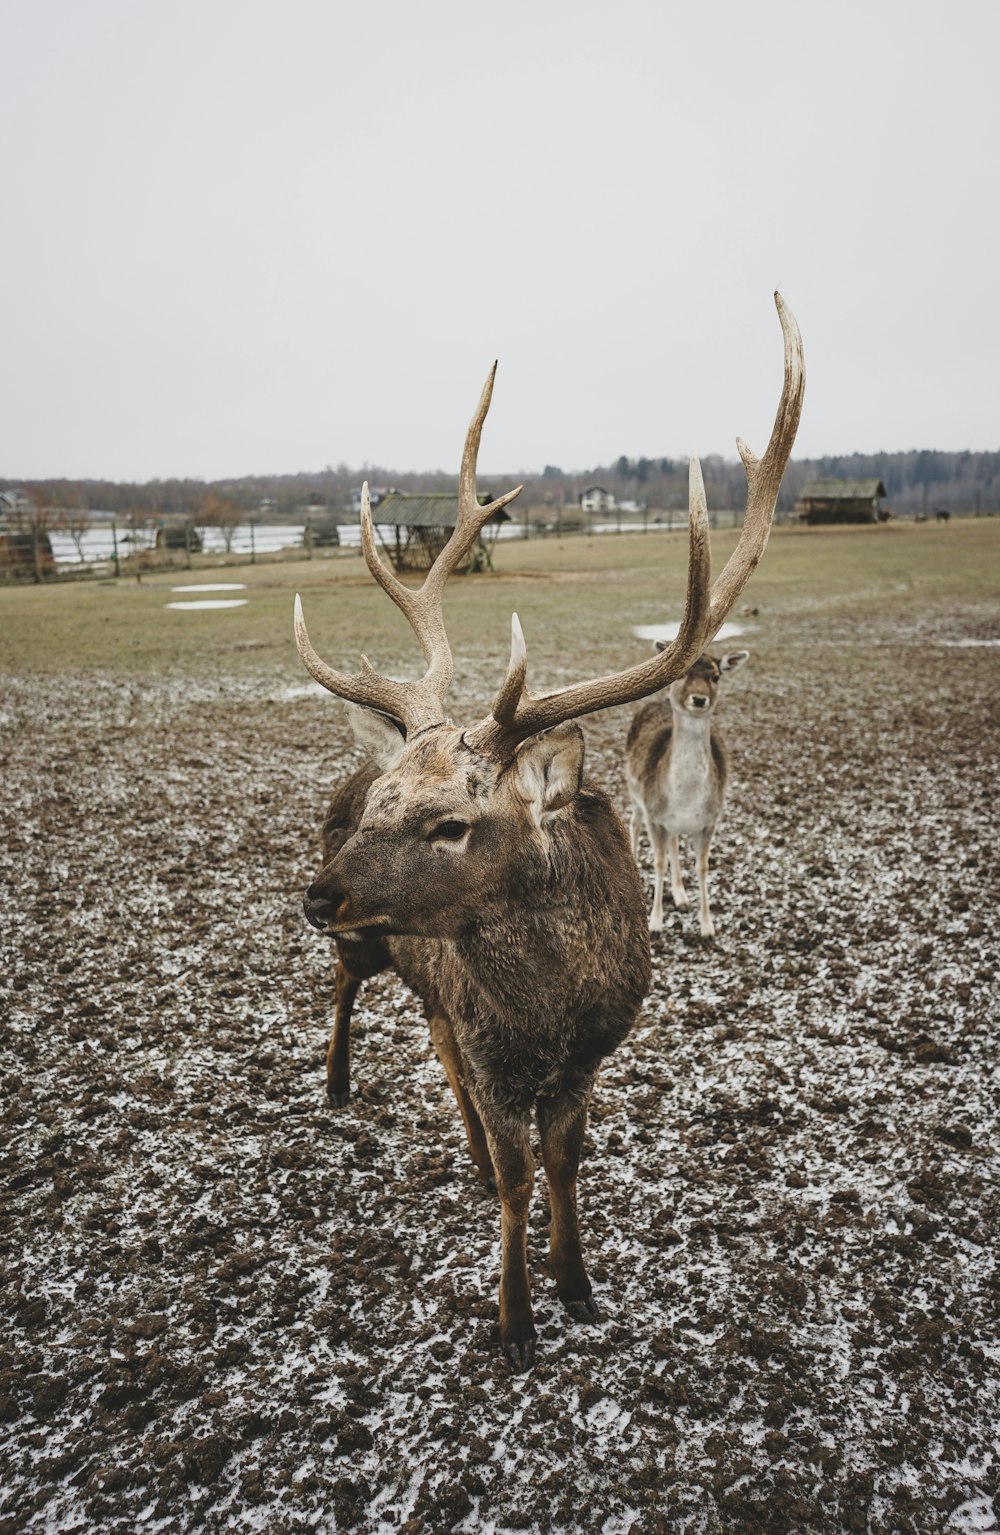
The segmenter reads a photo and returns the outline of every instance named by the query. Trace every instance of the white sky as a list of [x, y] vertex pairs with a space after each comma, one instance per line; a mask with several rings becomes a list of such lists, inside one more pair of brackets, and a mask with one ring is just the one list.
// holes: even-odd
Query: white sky
[[995, 0], [699, 0], [505, 0], [500, 6], [442, 0], [0, 0], [0, 473], [12, 478], [208, 476], [321, 469], [326, 463], [456, 471], [465, 430], [491, 359], [501, 360], [480, 474], [594, 466], [619, 456], [733, 453], [737, 432], [763, 451], [781, 387], [781, 337], [770, 294], [779, 286], [803, 328], [809, 382], [796, 455], [919, 448], [1000, 450], [1000, 87], [1000, 4]]

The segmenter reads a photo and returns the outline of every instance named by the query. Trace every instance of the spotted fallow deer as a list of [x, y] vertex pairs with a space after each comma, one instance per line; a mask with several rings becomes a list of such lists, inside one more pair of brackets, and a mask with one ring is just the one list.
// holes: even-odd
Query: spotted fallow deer
[[784, 384], [772, 438], [762, 460], [739, 444], [748, 479], [747, 513], [738, 546], [712, 586], [707, 513], [699, 464], [691, 462], [689, 561], [686, 604], [678, 638], [662, 652], [621, 672], [538, 696], [528, 691], [526, 648], [515, 614], [508, 670], [487, 716], [467, 729], [448, 720], [445, 700], [454, 668], [441, 610], [446, 578], [468, 555], [484, 523], [521, 489], [479, 506], [474, 471], [495, 370], [490, 374], [465, 441], [456, 527], [418, 590], [403, 585], [378, 558], [367, 494], [362, 495], [362, 542], [372, 576], [409, 620], [428, 666], [422, 679], [404, 683], [379, 674], [364, 656], [355, 674], [334, 670], [312, 649], [297, 598], [294, 626], [299, 653], [313, 678], [348, 703], [355, 731], [374, 759], [337, 789], [324, 825], [324, 865], [303, 899], [308, 922], [337, 940], [336, 1016], [327, 1062], [328, 1099], [342, 1106], [349, 1091], [349, 1018], [359, 984], [381, 969], [392, 968], [422, 1000], [435, 1046], [459, 1105], [473, 1162], [484, 1179], [495, 1182], [501, 1205], [500, 1338], [513, 1369], [526, 1370], [534, 1360], [535, 1336], [526, 1259], [526, 1224], [535, 1171], [528, 1132], [535, 1115], [551, 1205], [550, 1258], [558, 1294], [573, 1318], [586, 1322], [598, 1315], [581, 1251], [575, 1185], [590, 1096], [599, 1063], [628, 1035], [650, 983], [650, 955], [643, 893], [623, 826], [605, 793], [583, 779], [584, 744], [578, 716], [639, 700], [683, 676], [728, 614], [764, 551], [780, 482], [799, 421], [804, 385], [801, 340], [793, 317], [776, 294], [784, 341]]
[[687, 909], [688, 901], [681, 872], [679, 838], [691, 839], [696, 855], [701, 936], [708, 938], [716, 935], [707, 892], [709, 849], [724, 802], [729, 766], [728, 752], [714, 722], [721, 677], [743, 665], [750, 655], [748, 651], [736, 651], [717, 659], [706, 652], [669, 688], [666, 700], [650, 700], [635, 714], [626, 745], [626, 778], [632, 806], [630, 832], [632, 852], [637, 858], [640, 822], [645, 826], [654, 857], [654, 897], [649, 923], [649, 932], [658, 933], [663, 929], [663, 883], [669, 854], [672, 896], [677, 909]]

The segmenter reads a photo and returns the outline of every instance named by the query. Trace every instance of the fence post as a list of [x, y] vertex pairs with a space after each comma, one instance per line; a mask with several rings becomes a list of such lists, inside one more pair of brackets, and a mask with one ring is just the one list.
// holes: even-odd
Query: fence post
[[255, 564], [255, 520], [252, 516], [249, 521], [251, 552], [251, 564]]

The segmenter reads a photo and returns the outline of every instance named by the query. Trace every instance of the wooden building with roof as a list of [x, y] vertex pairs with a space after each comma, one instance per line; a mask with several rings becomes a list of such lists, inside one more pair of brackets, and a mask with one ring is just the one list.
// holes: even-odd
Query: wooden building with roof
[[800, 520], [812, 525], [827, 523], [862, 523], [886, 520], [888, 512], [878, 504], [886, 495], [884, 484], [879, 478], [853, 479], [828, 477], [807, 482], [802, 489], [794, 511]]
[[[444, 546], [456, 524], [458, 512], [458, 493], [417, 494], [391, 491], [383, 496], [372, 515], [376, 534], [396, 570], [427, 570]], [[465, 569], [492, 568], [491, 548], [502, 524], [510, 521], [508, 512], [502, 508], [493, 514], [484, 528], [465, 565]], [[489, 496], [479, 495], [480, 504], [486, 504]]]

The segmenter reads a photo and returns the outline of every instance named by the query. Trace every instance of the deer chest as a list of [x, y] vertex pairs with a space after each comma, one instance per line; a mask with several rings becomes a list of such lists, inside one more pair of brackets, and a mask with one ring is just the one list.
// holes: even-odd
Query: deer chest
[[710, 734], [706, 732], [675, 732], [672, 748], [659, 784], [658, 818], [673, 835], [692, 834], [714, 823], [721, 807], [721, 787], [711, 748]]

